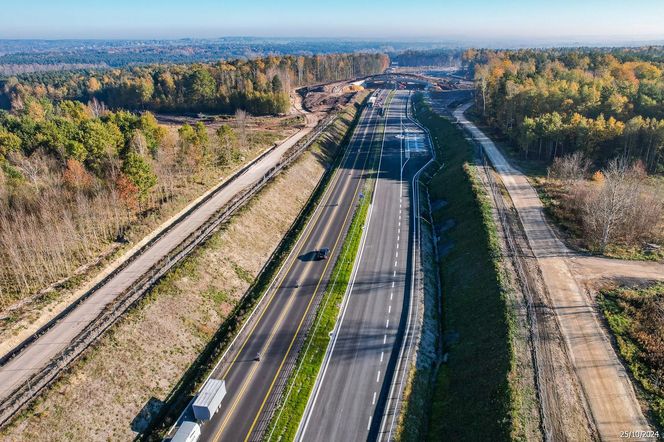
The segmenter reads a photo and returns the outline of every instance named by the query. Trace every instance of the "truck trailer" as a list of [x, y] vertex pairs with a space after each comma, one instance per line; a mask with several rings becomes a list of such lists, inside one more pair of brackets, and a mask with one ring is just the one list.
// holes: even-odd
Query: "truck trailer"
[[171, 440], [171, 442], [197, 442], [201, 435], [201, 431], [200, 427], [197, 423], [189, 421], [184, 421], [180, 426], [178, 430]]
[[226, 393], [225, 381], [211, 378], [205, 384], [194, 401], [192, 406], [194, 415], [197, 420], [204, 421], [210, 420], [219, 408]]

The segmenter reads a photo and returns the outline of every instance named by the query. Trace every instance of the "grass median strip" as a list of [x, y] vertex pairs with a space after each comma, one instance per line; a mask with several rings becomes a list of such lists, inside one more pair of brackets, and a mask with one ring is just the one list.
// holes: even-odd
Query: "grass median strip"
[[[350, 140], [353, 130], [359, 119], [362, 102], [367, 98], [364, 94], [354, 103], [346, 108], [332, 124], [312, 145], [309, 149], [317, 155], [325, 155], [332, 150], [336, 150], [336, 157], [333, 164], [325, 174], [290, 229], [284, 237], [269, 261], [255, 280], [243, 298], [235, 307], [233, 311], [223, 323], [214, 336], [169, 395], [163, 410], [153, 423], [151, 428], [141, 437], [145, 440], [161, 440], [199, 386], [200, 386], [259, 301], [297, 241], [323, 195], [337, 167]], [[332, 149], [333, 146], [341, 146], [337, 149]], [[186, 260], [181, 266], [186, 265]]]
[[[369, 178], [365, 184], [362, 198], [356, 210], [340, 253], [330, 277], [331, 282], [324, 294], [313, 322], [314, 326], [308, 334], [303, 345], [303, 351], [299, 354], [295, 369], [288, 379], [282, 404], [272, 418], [265, 435], [264, 440], [270, 441], [293, 440], [295, 436], [317, 377], [338, 318], [343, 298], [349, 284], [371, 203], [375, 178]], [[372, 170], [376, 170], [379, 155], [374, 155]], [[384, 125], [377, 127], [377, 133], [384, 134]], [[377, 143], [382, 143], [383, 136], [377, 138]], [[385, 103], [388, 107], [391, 95]], [[372, 146], [375, 152], [377, 146]]]
[[365, 196], [356, 210], [347, 236], [338, 259], [333, 270], [331, 278], [332, 284], [325, 292], [321, 307], [318, 311], [314, 320], [315, 328], [308, 335], [304, 343], [304, 351], [299, 356], [294, 373], [289, 378], [286, 389], [288, 396], [271, 422], [267, 432], [265, 440], [293, 440], [318, 374], [338, 316], [342, 300], [350, 281], [352, 271], [360, 244], [363, 229], [370, 204], [370, 198]]

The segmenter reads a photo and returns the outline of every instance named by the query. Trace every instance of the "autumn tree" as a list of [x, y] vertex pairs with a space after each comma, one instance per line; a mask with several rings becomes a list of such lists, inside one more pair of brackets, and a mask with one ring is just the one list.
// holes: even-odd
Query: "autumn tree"
[[89, 188], [93, 181], [92, 177], [85, 169], [81, 162], [80, 162], [75, 159], [68, 159], [66, 165], [65, 171], [63, 173], [63, 179], [65, 186], [73, 190], [83, 190]]
[[232, 128], [228, 124], [224, 124], [218, 127], [215, 133], [216, 133], [218, 149], [217, 160], [220, 166], [225, 166], [231, 163], [231, 162], [237, 154], [236, 148], [237, 142], [237, 136]]
[[140, 196], [145, 197], [150, 189], [157, 183], [157, 178], [152, 169], [152, 167], [146, 159], [138, 153], [133, 151], [130, 151], [123, 162], [122, 167], [122, 172], [136, 187]]

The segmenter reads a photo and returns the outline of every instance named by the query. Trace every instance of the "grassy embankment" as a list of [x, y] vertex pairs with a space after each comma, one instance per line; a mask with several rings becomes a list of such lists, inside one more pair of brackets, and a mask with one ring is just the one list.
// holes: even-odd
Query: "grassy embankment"
[[[303, 345], [304, 350], [298, 357], [295, 369], [288, 380], [286, 387], [286, 395], [280, 408], [271, 421], [266, 434], [266, 440], [293, 440], [323, 361], [331, 337], [330, 334], [336, 323], [343, 298], [348, 286], [361, 240], [373, 192], [375, 180], [371, 178], [366, 181], [363, 192], [365, 196], [356, 209], [338, 259], [335, 264], [330, 279], [333, 283], [326, 289], [315, 317], [312, 329], [308, 334]], [[378, 157], [375, 153], [368, 170], [376, 170]], [[373, 149], [377, 152], [383, 137], [375, 137]], [[383, 134], [383, 126], [378, 126], [376, 134]], [[390, 97], [385, 105], [389, 105]]]
[[619, 353], [636, 381], [642, 396], [648, 404], [650, 418], [660, 430], [664, 429], [664, 344], [661, 339], [664, 334], [664, 317], [662, 313], [664, 306], [664, 283], [658, 283], [649, 287], [637, 288], [617, 288], [603, 291], [598, 298], [599, 305], [614, 336]]
[[150, 439], [162, 438], [166, 429], [172, 424], [188, 401], [190, 396], [201, 384], [216, 362], [258, 302], [295, 244], [313, 212], [313, 208], [318, 204], [349, 141], [350, 137], [359, 117], [359, 110], [366, 96], [362, 96], [354, 104], [347, 107], [332, 124], [330, 128], [314, 142], [310, 148], [314, 152], [329, 152], [332, 146], [338, 145], [334, 167], [329, 168], [291, 228], [282, 240], [270, 261], [253, 282], [245, 297], [239, 302], [192, 366], [169, 396], [166, 407], [155, 428], [147, 434]]
[[[475, 155], [474, 147], [466, 141], [462, 132], [449, 121], [433, 113], [420, 98], [416, 98], [416, 118], [430, 130], [437, 152], [437, 164], [431, 165], [428, 187], [432, 202], [434, 224], [448, 227], [439, 233], [440, 255], [439, 267], [442, 293], [442, 322], [440, 331], [443, 341], [443, 352], [447, 354], [447, 362], [441, 365], [436, 374], [434, 366], [419, 366], [413, 384], [414, 388], [401, 434], [403, 440], [508, 440], [521, 437], [519, 408], [520, 394], [511, 383], [515, 368], [514, 354], [511, 346], [514, 318], [506, 303], [505, 274], [501, 267], [501, 256], [496, 228], [489, 199], [477, 178], [473, 162]], [[416, 378], [429, 379], [435, 375], [435, 386], [425, 386]]]

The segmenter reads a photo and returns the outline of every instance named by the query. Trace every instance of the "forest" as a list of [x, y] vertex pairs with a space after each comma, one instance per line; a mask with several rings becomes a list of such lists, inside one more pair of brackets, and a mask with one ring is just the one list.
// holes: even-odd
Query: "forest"
[[618, 156], [634, 161], [641, 160], [649, 172], [664, 173], [664, 52], [660, 47], [622, 49], [564, 49], [499, 51], [489, 50], [467, 50], [463, 58], [474, 70], [474, 77], [477, 85], [476, 104], [481, 117], [489, 124], [510, 138], [518, 147], [522, 157], [549, 161], [569, 153], [580, 152], [588, 159], [603, 164]]
[[0, 74], [10, 75], [45, 70], [62, 70], [74, 65], [120, 68], [135, 65], [158, 64], [183, 64], [216, 62], [222, 60], [263, 58], [272, 55], [298, 55], [309, 56], [314, 54], [367, 53], [387, 52], [391, 55], [409, 49], [428, 49], [442, 46], [432, 42], [411, 42], [378, 40], [306, 39], [263, 37], [222, 37], [218, 38], [188, 38], [173, 40], [35, 40], [28, 39], [14, 40], [0, 40]]
[[[43, 73], [9, 79], [3, 90], [11, 108], [0, 111], [0, 310], [69, 278], [72, 274], [138, 239], [161, 221], [215, 184], [228, 172], [290, 133], [301, 120], [290, 116], [260, 119], [256, 114], [275, 114], [289, 112], [289, 92], [297, 86], [364, 75], [384, 69], [388, 62], [384, 55], [332, 55], [311, 57], [282, 57], [208, 64], [157, 66], [115, 70]], [[207, 128], [201, 121], [169, 128], [160, 124], [150, 109], [161, 111], [227, 112]]]
[[460, 49], [433, 49], [429, 50], [408, 50], [397, 53], [390, 54], [390, 60], [402, 67], [427, 66], [453, 66], [458, 64], [461, 60], [464, 51]]
[[70, 100], [85, 102], [95, 99], [114, 109], [120, 108], [140, 111], [232, 113], [241, 108], [253, 115], [273, 115], [287, 112], [290, 104], [288, 93], [294, 88], [307, 85], [364, 76], [381, 72], [389, 65], [388, 56], [381, 54], [331, 54], [311, 56], [273, 56], [248, 60], [236, 60], [211, 63], [142, 66], [122, 69], [94, 69], [78, 71], [43, 72], [14, 76], [0, 82], [0, 106], [16, 111], [23, 109], [27, 98], [46, 99], [57, 101]]

